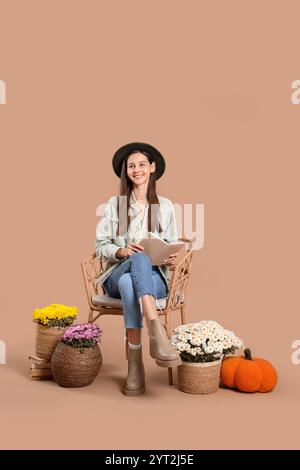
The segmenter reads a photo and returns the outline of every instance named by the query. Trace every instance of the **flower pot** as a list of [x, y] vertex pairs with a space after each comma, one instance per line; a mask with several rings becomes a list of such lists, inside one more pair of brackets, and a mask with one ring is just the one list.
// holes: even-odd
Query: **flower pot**
[[183, 392], [195, 394], [207, 394], [216, 392], [219, 387], [220, 376], [221, 360], [203, 363], [199, 363], [183, 361], [181, 365], [177, 366], [178, 374], [178, 388]]
[[59, 342], [56, 347], [51, 360], [51, 366], [53, 377], [58, 384], [63, 387], [82, 387], [91, 384], [97, 375], [101, 367], [103, 361], [101, 352], [99, 346], [87, 348], [84, 348], [83, 352], [80, 352], [79, 348], [75, 348], [69, 345]]
[[50, 328], [40, 324], [37, 324], [36, 343], [36, 354], [38, 357], [46, 359], [50, 361], [52, 355], [57, 344], [63, 336], [65, 329], [64, 327], [50, 327]]

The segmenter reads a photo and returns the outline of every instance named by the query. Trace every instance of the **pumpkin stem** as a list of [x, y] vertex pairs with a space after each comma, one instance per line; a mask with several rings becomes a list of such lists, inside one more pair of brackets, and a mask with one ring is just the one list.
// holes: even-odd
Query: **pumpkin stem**
[[246, 360], [252, 360], [251, 350], [248, 348], [247, 347], [244, 351], [244, 355]]

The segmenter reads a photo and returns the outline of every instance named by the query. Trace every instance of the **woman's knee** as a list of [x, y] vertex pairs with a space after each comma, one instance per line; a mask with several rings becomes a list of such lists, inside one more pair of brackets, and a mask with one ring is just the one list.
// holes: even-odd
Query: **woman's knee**
[[129, 259], [132, 261], [130, 262], [145, 263], [152, 265], [150, 257], [146, 253], [140, 252], [133, 254]]

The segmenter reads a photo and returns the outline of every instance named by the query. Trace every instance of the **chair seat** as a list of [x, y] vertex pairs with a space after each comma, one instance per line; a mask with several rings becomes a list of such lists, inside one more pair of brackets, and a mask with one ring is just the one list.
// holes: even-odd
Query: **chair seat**
[[[122, 309], [123, 307], [123, 303], [121, 299], [119, 299], [113, 298], [107, 295], [98, 295], [94, 294], [93, 296], [92, 294], [92, 303], [96, 306], [107, 306], [109, 307]], [[163, 298], [161, 299], [156, 299], [156, 306], [158, 309], [162, 309], [166, 308], [167, 298]]]

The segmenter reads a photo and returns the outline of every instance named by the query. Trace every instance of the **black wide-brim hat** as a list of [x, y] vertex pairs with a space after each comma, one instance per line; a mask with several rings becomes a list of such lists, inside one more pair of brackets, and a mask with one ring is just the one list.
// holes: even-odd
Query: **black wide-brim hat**
[[161, 154], [156, 148], [149, 144], [138, 142], [132, 142], [121, 147], [116, 151], [113, 157], [112, 162], [114, 171], [118, 177], [121, 177], [122, 164], [125, 157], [126, 157], [134, 151], [136, 150], [144, 152], [150, 156], [152, 160], [156, 162], [156, 170], [155, 172], [157, 181], [163, 174], [165, 170], [165, 159]]

